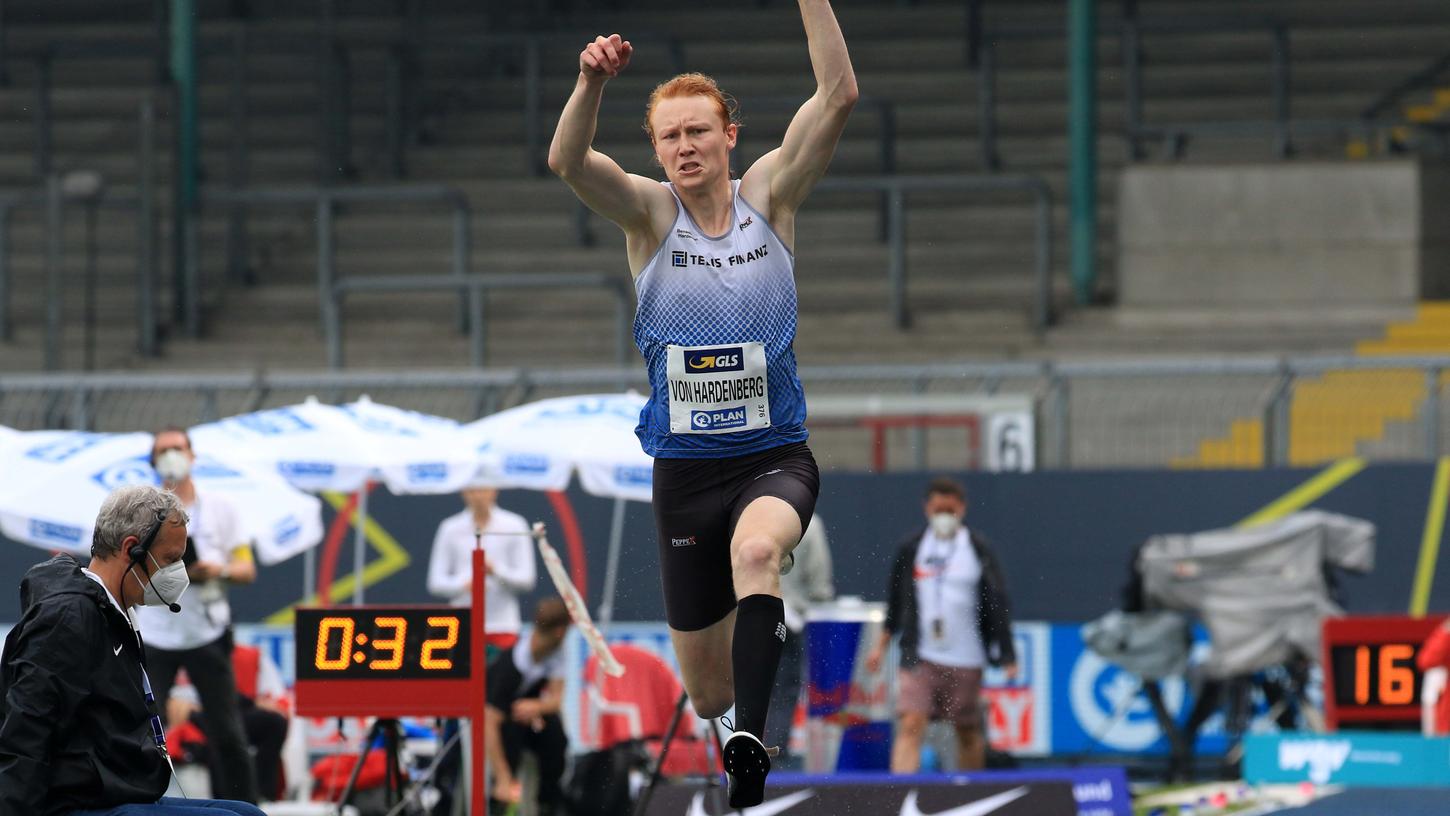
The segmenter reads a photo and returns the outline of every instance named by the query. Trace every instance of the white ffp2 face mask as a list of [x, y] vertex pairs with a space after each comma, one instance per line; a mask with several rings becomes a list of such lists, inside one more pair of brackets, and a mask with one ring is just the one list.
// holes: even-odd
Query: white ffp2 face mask
[[149, 583], [141, 582], [139, 576], [135, 579], [143, 585], [143, 605], [148, 606], [166, 607], [178, 601], [189, 586], [189, 578], [183, 561], [178, 561], [165, 567], [160, 567], [153, 556], [147, 553], [154, 567]]
[[939, 539], [948, 539], [953, 537], [960, 528], [961, 522], [955, 514], [942, 512], [932, 515], [929, 521], [932, 532]]
[[171, 484], [185, 480], [191, 473], [191, 462], [189, 457], [184, 451], [177, 449], [168, 449], [156, 457], [155, 469], [162, 479]]

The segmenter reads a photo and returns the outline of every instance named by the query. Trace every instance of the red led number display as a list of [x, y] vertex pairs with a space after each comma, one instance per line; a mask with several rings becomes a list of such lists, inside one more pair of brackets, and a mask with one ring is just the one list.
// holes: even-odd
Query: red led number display
[[346, 609], [298, 609], [295, 628], [298, 658], [297, 675], [299, 679], [347, 678], [352, 679], [381, 678], [406, 679], [445, 678], [467, 678], [470, 662], [467, 610], [443, 610], [436, 608], [380, 608]]

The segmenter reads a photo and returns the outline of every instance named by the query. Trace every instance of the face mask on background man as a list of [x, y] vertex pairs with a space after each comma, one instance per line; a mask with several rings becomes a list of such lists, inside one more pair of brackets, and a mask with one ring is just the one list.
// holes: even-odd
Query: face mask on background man
[[938, 539], [945, 539], [953, 537], [960, 527], [961, 521], [953, 514], [944, 512], [935, 514], [930, 517], [930, 526], [933, 533]]
[[166, 482], [173, 483], [183, 481], [190, 475], [191, 467], [190, 459], [185, 452], [177, 449], [169, 449], [157, 456], [155, 468], [157, 472]]

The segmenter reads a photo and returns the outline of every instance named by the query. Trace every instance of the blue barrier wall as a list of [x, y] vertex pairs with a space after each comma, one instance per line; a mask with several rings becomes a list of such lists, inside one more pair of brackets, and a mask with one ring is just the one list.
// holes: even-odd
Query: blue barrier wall
[[[1317, 470], [1279, 469], [1255, 471], [1181, 471], [1044, 472], [1018, 475], [962, 474], [971, 496], [969, 522], [997, 543], [1018, 618], [1061, 621], [1088, 620], [1117, 605], [1130, 554], [1149, 534], [1200, 530], [1231, 525], [1279, 498], [1318, 474]], [[1351, 612], [1402, 612], [1407, 609], [1434, 474], [1431, 464], [1372, 465], [1321, 497], [1311, 506], [1368, 518], [1379, 526], [1378, 565], [1370, 576], [1349, 578], [1345, 584]], [[835, 557], [838, 593], [884, 599], [886, 569], [897, 542], [922, 522], [921, 493], [929, 474], [826, 474], [818, 509], [827, 524]], [[456, 496], [393, 497], [380, 489], [369, 502], [373, 517], [410, 553], [410, 564], [366, 592], [370, 602], [413, 602], [424, 600], [428, 553], [438, 520], [462, 508]], [[663, 617], [651, 515], [648, 505], [630, 503], [615, 618], [622, 620], [657, 620]], [[237, 620], [258, 620], [299, 598], [303, 570], [299, 558], [261, 571], [257, 585], [236, 588], [232, 594]], [[589, 600], [598, 605], [612, 503], [574, 490], [568, 494], [583, 531], [589, 558]], [[28, 566], [46, 557], [40, 550], [4, 541], [0, 549], [0, 622], [18, 618], [18, 580]], [[501, 505], [552, 525], [551, 541], [565, 550], [552, 507], [542, 494], [510, 490], [501, 496]], [[1430, 600], [1431, 610], [1450, 610], [1449, 554], [1442, 561]], [[351, 532], [338, 562], [341, 572], [352, 569]]]

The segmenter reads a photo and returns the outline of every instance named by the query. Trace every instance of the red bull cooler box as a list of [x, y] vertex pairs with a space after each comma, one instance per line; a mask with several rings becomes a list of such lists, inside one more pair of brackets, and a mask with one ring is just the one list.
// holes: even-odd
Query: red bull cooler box
[[893, 718], [895, 646], [874, 675], [866, 670], [866, 659], [884, 627], [886, 605], [847, 598], [809, 609], [805, 629], [807, 708], [805, 769], [809, 773], [832, 773], [844, 771], [877, 771], [889, 769]]

